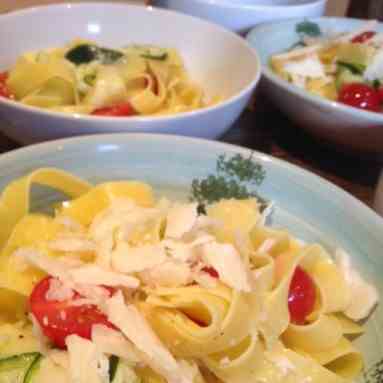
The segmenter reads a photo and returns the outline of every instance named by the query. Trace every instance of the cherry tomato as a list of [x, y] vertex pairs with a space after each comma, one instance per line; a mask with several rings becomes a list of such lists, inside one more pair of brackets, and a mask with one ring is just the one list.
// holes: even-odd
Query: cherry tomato
[[361, 83], [351, 83], [343, 86], [340, 91], [338, 97], [338, 101], [350, 106], [356, 107], [357, 108], [376, 112], [380, 110], [381, 99], [378, 92], [372, 87], [368, 85]]
[[47, 301], [46, 294], [49, 288], [52, 277], [47, 277], [40, 281], [34, 288], [29, 299], [30, 310], [38, 322], [44, 334], [58, 347], [63, 349], [66, 348], [65, 341], [67, 336], [74, 334], [87, 339], [91, 339], [91, 332], [93, 324], [101, 324], [111, 328], [115, 328], [107, 319], [107, 318], [95, 305], [88, 305], [76, 306], [71, 304], [74, 300], [82, 298], [79, 294], [75, 293], [74, 297], [69, 301]]
[[115, 105], [109, 107], [105, 107], [96, 109], [92, 112], [92, 115], [105, 116], [121, 117], [126, 116], [130, 116], [136, 114], [133, 108], [129, 102]]
[[212, 277], [215, 278], [219, 278], [219, 275], [215, 268], [209, 266], [208, 268], [208, 266], [203, 268], [202, 267], [202, 271], [206, 272], [208, 274]]
[[314, 282], [311, 278], [302, 268], [298, 266], [295, 271], [290, 285], [288, 299], [288, 304], [291, 320], [292, 323], [296, 324], [301, 325], [305, 324], [305, 321], [308, 315], [311, 314], [314, 308], [316, 297], [316, 290]]
[[0, 97], [4, 97], [6, 98], [13, 99], [14, 97], [7, 85], [6, 82], [8, 78], [8, 74], [7, 72], [4, 72], [0, 73]]
[[367, 31], [358, 35], [351, 40], [352, 43], [363, 43], [372, 38], [376, 33], [377, 32], [371, 31]]

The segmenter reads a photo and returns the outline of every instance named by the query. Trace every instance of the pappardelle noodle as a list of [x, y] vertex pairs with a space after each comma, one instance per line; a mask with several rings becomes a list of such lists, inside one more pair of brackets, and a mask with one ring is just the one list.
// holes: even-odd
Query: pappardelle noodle
[[91, 41], [76, 40], [63, 47], [55, 48], [23, 54], [9, 71], [1, 77], [4, 81], [5, 90], [3, 96], [7, 96], [27, 105], [73, 114], [86, 114], [110, 116], [151, 115], [165, 115], [194, 110], [211, 105], [219, 100], [206, 100], [202, 87], [191, 79], [184, 65], [182, 58], [176, 49], [147, 45], [130, 45], [124, 48], [116, 49], [104, 48]]
[[[72, 175], [56, 169], [43, 168], [12, 182], [2, 193], [0, 208], [0, 279], [1, 283], [0, 298], [0, 381], [31, 382], [139, 382], [202, 383], [287, 382], [336, 383], [349, 382], [359, 374], [363, 365], [363, 357], [350, 340], [363, 333], [363, 328], [358, 322], [368, 316], [378, 300], [376, 290], [351, 267], [348, 255], [342, 249], [336, 252], [335, 261], [321, 245], [305, 243], [295, 238], [287, 231], [269, 227], [256, 199], [223, 200], [206, 207], [206, 214], [199, 214], [195, 203], [174, 202], [164, 198], [156, 200], [149, 185], [136, 181], [108, 182], [94, 186]], [[69, 199], [55, 206], [54, 215], [30, 212], [29, 201], [31, 188], [34, 183], [52, 187], [66, 194]], [[351, 299], [359, 294], [363, 288], [364, 299]], [[352, 284], [352, 278], [358, 278], [358, 284]]]

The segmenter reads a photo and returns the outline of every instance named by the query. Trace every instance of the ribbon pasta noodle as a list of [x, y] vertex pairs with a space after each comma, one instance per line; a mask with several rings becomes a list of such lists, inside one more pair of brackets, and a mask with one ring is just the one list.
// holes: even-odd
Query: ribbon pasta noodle
[[145, 45], [132, 45], [119, 49], [112, 49], [100, 47], [91, 41], [76, 40], [63, 47], [47, 49], [37, 52], [29, 52], [20, 56], [13, 67], [9, 70], [6, 84], [14, 99], [28, 105], [73, 114], [86, 114], [111, 115], [103, 109], [129, 104], [132, 108], [112, 115], [168, 115], [203, 108], [219, 101], [218, 97], [208, 101], [201, 87], [190, 78], [181, 57], [176, 49]]
[[[351, 301], [353, 291], [340, 261], [334, 261], [326, 249], [317, 244], [305, 244], [293, 237], [288, 231], [271, 228], [265, 224], [256, 200], [224, 200], [207, 207], [205, 216], [197, 215], [197, 205], [176, 203], [163, 199], [156, 201], [149, 185], [136, 181], [109, 182], [94, 186], [74, 176], [59, 170], [46, 168], [37, 170], [9, 184], [2, 193], [0, 201], [0, 299], [1, 317], [0, 334], [23, 334], [21, 344], [18, 335], [10, 335], [8, 349], [17, 354], [36, 352], [43, 361], [39, 368], [43, 372], [53, 360], [53, 370], [61, 367], [57, 359], [49, 359], [58, 343], [52, 335], [49, 319], [34, 310], [34, 300], [40, 285], [49, 281], [50, 286], [43, 298], [44, 305], [55, 305], [58, 301], [65, 311], [60, 317], [65, 323], [67, 315], [74, 315], [70, 305], [82, 306], [75, 299], [85, 299], [84, 307], [106, 316], [102, 321], [93, 323], [90, 334], [82, 338], [71, 331], [62, 340], [68, 349], [59, 352], [68, 369], [59, 371], [69, 383], [83, 366], [77, 350], [87, 350], [105, 364], [111, 363], [111, 355], [118, 359], [117, 376], [144, 382], [181, 382], [198, 383], [220, 381], [225, 383], [280, 382], [344, 383], [356, 378], [363, 366], [363, 358], [349, 338], [362, 334], [363, 328], [359, 323], [377, 302], [377, 294], [368, 303]], [[62, 191], [69, 199], [56, 206], [54, 216], [30, 212], [30, 194], [33, 183]], [[311, 281], [314, 293], [311, 309], [300, 320], [291, 308], [292, 292], [298, 270]], [[41, 339], [32, 333], [30, 319], [31, 315], [33, 324], [53, 342], [41, 355]], [[166, 81], [170, 76], [168, 69], [161, 64], [152, 68]], [[116, 377], [102, 375], [92, 372], [100, 382], [115, 382]], [[358, 276], [369, 294], [376, 294], [375, 289]], [[6, 347], [0, 342], [0, 363]]]

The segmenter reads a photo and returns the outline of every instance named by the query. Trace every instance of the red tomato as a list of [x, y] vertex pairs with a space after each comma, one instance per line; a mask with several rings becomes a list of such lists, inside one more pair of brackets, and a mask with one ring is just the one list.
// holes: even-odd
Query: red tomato
[[368, 85], [361, 83], [351, 83], [343, 86], [340, 91], [338, 97], [338, 101], [350, 106], [352, 106], [361, 109], [378, 112], [380, 109], [381, 99], [378, 92], [372, 87]]
[[371, 31], [367, 31], [358, 35], [351, 40], [353, 44], [354, 43], [363, 43], [368, 40], [372, 38], [376, 33], [377, 32]]
[[203, 270], [202, 271], [206, 272], [208, 274], [212, 277], [215, 278], [219, 278], [219, 275], [215, 268], [211, 267], [205, 267], [201, 269]]
[[311, 314], [314, 308], [316, 297], [316, 290], [314, 282], [311, 278], [302, 268], [298, 266], [295, 271], [290, 285], [288, 299], [288, 304], [291, 320], [292, 323], [296, 324], [301, 325], [305, 324], [306, 317]]
[[130, 116], [136, 114], [133, 108], [129, 102], [115, 105], [109, 107], [105, 107], [96, 109], [92, 112], [92, 115], [105, 116], [111, 116], [115, 117]]
[[0, 97], [4, 97], [6, 98], [13, 99], [14, 97], [13, 95], [6, 84], [6, 82], [8, 78], [8, 74], [7, 72], [3, 72], [1, 73], [0, 74]]
[[111, 328], [115, 328], [107, 319], [107, 318], [95, 305], [89, 305], [75, 306], [70, 304], [75, 300], [81, 298], [80, 294], [75, 293], [74, 298], [70, 301], [46, 301], [46, 294], [49, 288], [52, 277], [47, 277], [39, 282], [34, 288], [29, 299], [30, 310], [37, 320], [42, 329], [43, 333], [59, 348], [66, 348], [65, 341], [67, 336], [74, 334], [87, 339], [91, 339], [91, 329], [94, 324], [101, 324]]

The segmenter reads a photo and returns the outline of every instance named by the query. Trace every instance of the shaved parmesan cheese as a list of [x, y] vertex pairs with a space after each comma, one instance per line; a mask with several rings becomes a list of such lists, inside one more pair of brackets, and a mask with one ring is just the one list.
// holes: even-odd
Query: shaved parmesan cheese
[[109, 361], [107, 357], [97, 349], [97, 347], [93, 342], [75, 335], [71, 335], [66, 338], [66, 344], [68, 349], [69, 359], [69, 366], [71, 378], [73, 383], [109, 383]]
[[49, 351], [49, 345], [50, 343], [48, 338], [44, 335], [40, 325], [35, 316], [31, 313], [28, 314], [30, 320], [32, 324], [32, 332], [34, 336], [37, 340], [39, 345], [39, 350], [41, 354], [46, 355]]
[[192, 204], [176, 205], [169, 210], [167, 217], [167, 222], [166, 226], [165, 237], [172, 238], [181, 238], [185, 234], [191, 230], [196, 222], [198, 216], [197, 212], [197, 208], [198, 204], [194, 203]]
[[164, 346], [138, 309], [133, 304], [125, 305], [122, 294], [118, 293], [106, 301], [106, 313], [110, 322], [120, 329], [123, 333], [137, 348], [141, 352], [146, 363], [155, 371], [166, 378], [171, 383], [192, 383], [192, 380], [185, 377], [179, 365], [172, 355]]
[[290, 373], [294, 373], [296, 369], [295, 365], [286, 357], [285, 356], [271, 353], [267, 353], [267, 357], [280, 371], [282, 376], [286, 376], [290, 374]]
[[267, 253], [273, 248], [276, 243], [277, 242], [275, 238], [268, 238], [263, 242], [257, 250], [257, 252], [263, 253]]
[[196, 283], [202, 287], [205, 288], [209, 289], [210, 288], [216, 288], [217, 286], [217, 278], [215, 278], [211, 277], [208, 273], [201, 271], [199, 272], [197, 272], [193, 273], [193, 278]]
[[371, 63], [369, 64], [363, 74], [364, 79], [368, 81], [374, 81], [374, 80], [383, 78], [383, 50], [379, 50], [372, 59]]
[[378, 293], [375, 287], [365, 281], [361, 276], [352, 266], [350, 257], [343, 249], [338, 249], [335, 255], [336, 259], [336, 263], [351, 291], [352, 300], [344, 312], [345, 315], [354, 320], [358, 321], [367, 317], [379, 301]]
[[103, 325], [95, 324], [92, 328], [92, 340], [96, 345], [99, 350], [106, 354], [113, 355], [117, 356], [131, 363], [138, 363], [139, 359], [133, 345], [123, 336], [121, 332], [116, 331], [110, 328]]
[[[88, 284], [74, 284], [74, 288], [79, 294], [87, 299], [97, 302], [101, 302], [110, 297], [110, 292], [105, 288], [101, 286], [99, 286]], [[77, 299], [72, 302], [74, 305], [80, 301], [80, 299]]]
[[284, 64], [284, 71], [292, 75], [296, 75], [304, 77], [314, 78], [318, 78], [325, 77], [325, 73], [323, 65], [320, 60], [317, 54], [311, 55], [301, 60], [293, 61], [289, 61]]
[[81, 266], [83, 263], [79, 261], [72, 258], [65, 257], [57, 258], [50, 257], [45, 255], [39, 251], [35, 249], [27, 248], [23, 248], [16, 250], [13, 254], [14, 257], [21, 257], [34, 266], [44, 271], [48, 274], [52, 276], [60, 278], [62, 280], [68, 279], [68, 273], [72, 268]]
[[202, 250], [202, 255], [205, 262], [214, 268], [219, 273], [220, 280], [236, 290], [240, 291], [251, 292], [251, 276], [250, 271], [241, 258], [234, 246], [230, 244], [222, 244], [215, 242], [204, 244]]
[[138, 206], [132, 201], [128, 199], [115, 199], [108, 208], [98, 214], [93, 221], [89, 229], [89, 235], [99, 246], [97, 253], [97, 263], [106, 268], [110, 267], [110, 265], [112, 258], [112, 250], [115, 244], [115, 237], [118, 232], [123, 229], [125, 230], [132, 225], [137, 225], [142, 224], [160, 214], [162, 210], [150, 208], [143, 208]]
[[192, 273], [190, 269], [190, 266], [185, 263], [174, 260], [169, 260], [165, 262], [152, 268], [142, 272], [139, 275], [143, 282], [149, 286], [154, 287], [158, 286], [165, 287], [178, 287], [187, 285], [193, 281]]
[[77, 268], [70, 270], [69, 274], [75, 284], [89, 284], [109, 286], [118, 286], [136, 289], [139, 285], [139, 280], [133, 277], [124, 275], [119, 273], [103, 269], [97, 265], [87, 265]]
[[73, 298], [74, 294], [74, 292], [72, 288], [58, 279], [54, 278], [52, 278], [49, 282], [49, 288], [46, 293], [45, 297], [47, 301], [58, 301], [60, 302], [69, 300]]
[[60, 350], [56, 349], [51, 349], [46, 356], [52, 361], [52, 363], [63, 368], [66, 370], [70, 369], [69, 368], [69, 364], [68, 353], [65, 351]]
[[73, 232], [84, 232], [85, 230], [83, 226], [72, 218], [67, 216], [60, 215], [55, 218], [55, 221], [63, 226]]
[[87, 239], [73, 236], [68, 236], [66, 237], [62, 236], [48, 243], [48, 247], [53, 250], [61, 251], [66, 252], [82, 252], [95, 251], [96, 247], [95, 243]]
[[146, 245], [135, 247], [133, 247], [126, 243], [120, 242], [112, 254], [112, 268], [118, 271], [127, 273], [138, 272], [157, 266], [166, 260], [166, 254], [164, 248], [159, 245]]
[[164, 247], [168, 256], [174, 259], [185, 262], [194, 262], [198, 256], [198, 247], [202, 246], [203, 244], [215, 241], [215, 239], [212, 235], [204, 234], [199, 236], [198, 236], [192, 241], [188, 243], [183, 242], [171, 239], [166, 239], [161, 242]]

